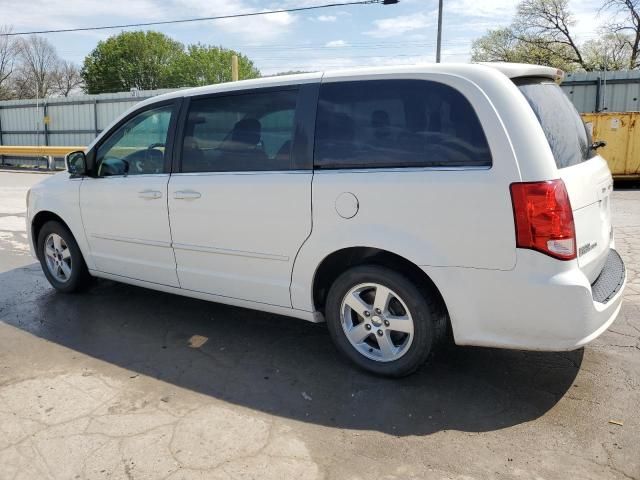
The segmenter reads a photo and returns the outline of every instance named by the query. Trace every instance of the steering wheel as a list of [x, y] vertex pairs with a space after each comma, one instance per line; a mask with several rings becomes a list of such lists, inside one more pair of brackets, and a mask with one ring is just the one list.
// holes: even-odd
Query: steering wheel
[[[144, 151], [144, 159], [135, 159], [132, 163], [138, 174], [151, 173], [160, 173], [163, 166], [162, 158], [154, 157], [153, 150], [161, 147], [165, 147], [165, 144], [158, 142], [149, 145]], [[163, 152], [160, 156], [163, 157]]]

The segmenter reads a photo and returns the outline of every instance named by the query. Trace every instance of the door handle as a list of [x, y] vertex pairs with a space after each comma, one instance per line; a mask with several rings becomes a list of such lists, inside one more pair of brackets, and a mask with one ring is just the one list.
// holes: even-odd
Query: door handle
[[201, 193], [196, 191], [190, 190], [185, 190], [181, 191], [175, 191], [174, 194], [174, 199], [189, 200], [197, 199], [201, 197]]
[[162, 192], [154, 190], [148, 190], [145, 190], [138, 192], [138, 197], [141, 198], [150, 200], [151, 199], [158, 199], [162, 197]]

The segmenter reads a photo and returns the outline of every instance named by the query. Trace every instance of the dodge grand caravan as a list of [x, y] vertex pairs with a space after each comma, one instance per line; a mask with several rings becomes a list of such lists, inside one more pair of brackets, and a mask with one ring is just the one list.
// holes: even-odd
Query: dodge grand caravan
[[571, 350], [583, 346], [605, 331], [618, 316], [626, 277], [624, 266], [615, 248], [610, 209], [612, 176], [575, 109], [556, 83], [563, 72], [548, 67], [514, 64], [445, 64], [326, 72], [251, 80], [177, 91], [141, 102], [118, 118], [85, 151], [67, 155], [67, 170], [33, 187], [27, 197], [30, 243], [51, 285], [61, 292], [73, 292], [86, 285], [90, 276], [319, 322], [324, 320], [338, 349], [359, 366], [381, 375], [404, 376], [419, 367], [449, 331], [456, 344], [539, 350]]

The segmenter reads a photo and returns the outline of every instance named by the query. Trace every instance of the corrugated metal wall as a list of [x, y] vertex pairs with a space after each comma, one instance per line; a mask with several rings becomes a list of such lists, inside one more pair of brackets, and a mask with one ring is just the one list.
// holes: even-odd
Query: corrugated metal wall
[[107, 94], [78, 96], [46, 99], [46, 102], [31, 100], [22, 100], [0, 101], [0, 145], [40, 145], [63, 146], [83, 146], [89, 144], [97, 134], [123, 112], [140, 101], [173, 90], [157, 90], [137, 91], [135, 96], [130, 92]]
[[579, 72], [567, 74], [561, 86], [572, 101], [580, 113], [605, 112], [625, 112], [640, 111], [640, 71], [618, 71], [608, 72], [601, 71], [599, 72]]
[[[171, 90], [136, 91], [137, 97], [128, 92], [47, 99], [46, 103], [29, 100], [0, 101], [0, 145], [24, 145], [83, 146], [89, 144], [93, 138], [121, 113], [139, 101]], [[561, 86], [580, 113], [605, 112], [623, 112], [640, 111], [640, 71], [617, 71], [615, 72], [578, 72], [568, 74]], [[44, 121], [45, 116], [49, 118], [48, 125]]]

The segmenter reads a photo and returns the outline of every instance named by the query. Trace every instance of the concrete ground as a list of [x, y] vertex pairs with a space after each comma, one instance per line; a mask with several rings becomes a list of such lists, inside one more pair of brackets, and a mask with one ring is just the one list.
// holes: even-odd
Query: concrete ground
[[570, 353], [532, 353], [475, 348], [450, 348], [413, 376], [399, 381], [380, 379], [358, 371], [338, 357], [324, 326], [103, 281], [81, 296], [55, 294], [28, 253], [23, 223], [25, 190], [42, 175], [0, 172], [0, 478], [15, 479], [226, 479], [480, 479], [493, 478], [554, 479], [640, 479], [640, 190], [617, 190], [613, 196], [618, 247], [628, 266], [629, 284], [619, 320], [588, 348]]

